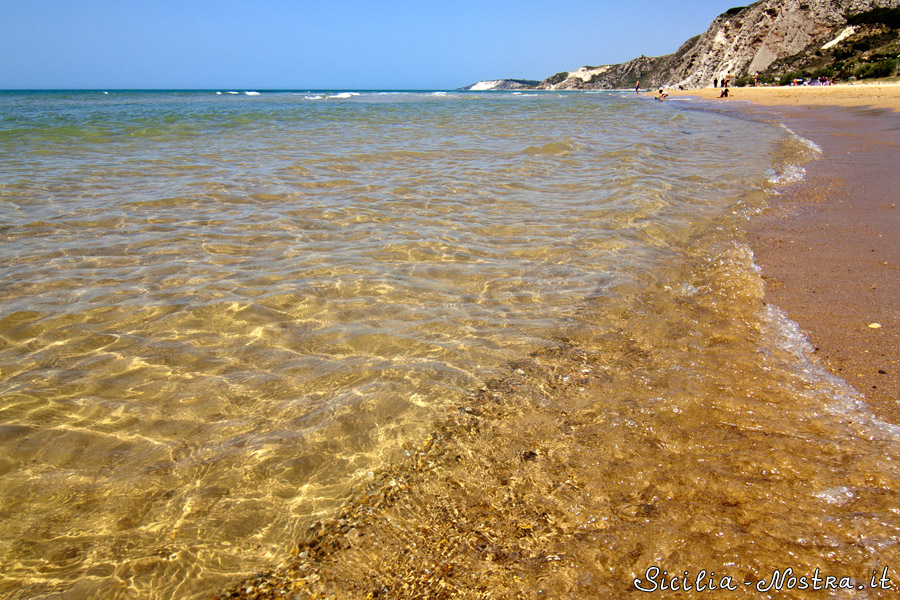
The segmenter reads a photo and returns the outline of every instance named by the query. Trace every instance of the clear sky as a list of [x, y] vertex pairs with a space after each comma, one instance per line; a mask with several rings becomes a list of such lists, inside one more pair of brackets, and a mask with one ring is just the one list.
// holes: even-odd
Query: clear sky
[[643, 54], [653, 56], [674, 52], [683, 41], [705, 30], [714, 18], [736, 4], [733, 0], [143, 0], [0, 0], [0, 89], [157, 88], [222, 89], [451, 89], [486, 79], [507, 78], [539, 79], [581, 66], [623, 62]]

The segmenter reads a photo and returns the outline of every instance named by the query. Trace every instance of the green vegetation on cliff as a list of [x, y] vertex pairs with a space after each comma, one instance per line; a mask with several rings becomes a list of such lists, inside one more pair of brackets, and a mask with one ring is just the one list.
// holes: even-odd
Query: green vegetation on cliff
[[853, 26], [855, 31], [836, 45], [824, 50], [821, 43], [814, 44], [798, 54], [784, 58], [774, 63], [759, 76], [762, 81], [773, 81], [785, 86], [795, 79], [816, 79], [821, 77], [837, 80], [892, 77], [897, 74], [898, 57], [900, 53], [900, 9], [895, 8], [889, 9], [880, 8], [851, 17], [847, 23]]
[[850, 25], [884, 25], [892, 29], [900, 29], [900, 8], [878, 8], [860, 14], [848, 17], [846, 22]]

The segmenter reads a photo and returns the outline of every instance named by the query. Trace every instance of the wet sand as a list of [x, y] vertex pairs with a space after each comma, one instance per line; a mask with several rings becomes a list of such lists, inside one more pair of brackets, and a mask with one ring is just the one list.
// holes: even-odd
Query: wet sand
[[[900, 425], [900, 257], [900, 125], [900, 85], [870, 85], [861, 84], [819, 87], [733, 88], [727, 102], [750, 101], [754, 112], [769, 111], [798, 134], [815, 142], [823, 150], [823, 157], [806, 165], [806, 180], [787, 189], [766, 214], [750, 223], [750, 241], [767, 281], [766, 299], [783, 309], [804, 330], [824, 364], [865, 396], [866, 403], [878, 417]], [[688, 95], [717, 100], [718, 90], [711, 89], [671, 92], [673, 97]]]
[[816, 142], [823, 150], [824, 158], [806, 165], [808, 179], [788, 190], [766, 215], [750, 224], [751, 243], [767, 281], [766, 296], [804, 329], [819, 357], [833, 373], [845, 379], [862, 394], [875, 415], [895, 424], [900, 423], [900, 234], [900, 115], [879, 110], [821, 108], [784, 110], [786, 124], [801, 135]]

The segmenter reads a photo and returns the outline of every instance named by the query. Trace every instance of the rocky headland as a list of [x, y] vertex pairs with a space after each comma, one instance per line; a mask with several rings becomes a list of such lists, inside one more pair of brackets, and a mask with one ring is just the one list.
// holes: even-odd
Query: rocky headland
[[465, 90], [475, 91], [506, 90], [536, 89], [542, 82], [535, 80], [501, 79], [499, 80], [481, 81], [466, 87]]

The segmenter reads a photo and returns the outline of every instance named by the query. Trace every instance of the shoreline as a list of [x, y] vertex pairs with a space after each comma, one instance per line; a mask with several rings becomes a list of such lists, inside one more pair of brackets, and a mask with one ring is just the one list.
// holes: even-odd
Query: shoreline
[[[399, 466], [388, 466], [352, 498], [335, 519], [314, 525], [297, 540], [283, 565], [237, 582], [214, 598], [369, 597], [397, 594], [413, 597], [512, 597], [510, 590], [533, 589], [548, 582], [565, 588], [585, 573], [585, 565], [604, 565], [607, 581], [576, 580], [583, 589], [623, 592], [634, 575], [622, 559], [612, 563], [609, 557], [636, 557], [645, 552], [643, 540], [673, 516], [683, 516], [698, 539], [714, 540], [725, 533], [738, 540], [737, 551], [760, 559], [759, 544], [766, 540], [780, 550], [784, 536], [770, 535], [769, 512], [780, 507], [779, 495], [801, 495], [778, 475], [757, 479], [769, 467], [802, 466], [804, 452], [819, 453], [820, 447], [809, 448], [803, 435], [784, 436], [797, 442], [775, 457], [769, 445], [782, 434], [749, 426], [727, 439], [746, 454], [671, 491], [680, 479], [647, 480], [647, 494], [631, 485], [643, 473], [682, 469], [680, 465], [647, 459], [643, 453], [668, 440], [651, 435], [629, 455], [619, 450], [604, 456], [602, 440], [617, 435], [620, 419], [609, 419], [602, 408], [585, 411], [580, 399], [615, 395], [616, 378], [607, 374], [610, 356], [631, 362], [631, 353], [605, 352], [606, 344], [618, 348], [623, 339], [575, 329], [557, 345], [510, 364], [508, 375], [487, 382], [442, 419], [436, 419], [434, 433]], [[863, 200], [874, 198], [873, 224], [884, 223], [882, 201], [893, 185], [884, 166], [896, 152], [874, 161], [900, 134], [888, 131], [888, 140], [875, 136], [887, 117], [896, 125], [897, 115], [878, 111], [825, 108], [812, 110], [740, 108], [760, 118], [776, 118], [823, 148], [824, 158], [808, 163], [805, 181], [786, 187], [769, 209], [749, 221], [750, 244], [767, 280], [765, 301], [781, 307], [819, 345], [782, 292], [794, 290], [797, 302], [832, 298], [853, 318], [865, 317], [857, 284], [837, 281], [841, 274], [820, 276], [814, 255], [795, 252], [796, 244], [810, 243], [801, 234], [822, 238], [809, 219], [831, 203], [843, 204], [854, 215]], [[855, 242], [865, 232], [854, 219], [848, 237], [826, 236], [836, 253], [825, 258], [840, 271], [849, 250], [852, 270], [868, 274], [868, 247]], [[882, 184], [878, 195], [855, 194], [860, 175], [858, 161], [867, 162]], [[598, 471], [572, 471], [582, 455], [606, 457]], [[882, 329], [860, 329], [861, 334], [897, 334], [896, 320], [880, 317]], [[798, 510], [796, 516], [810, 515], [797, 531], [811, 531], [820, 525], [816, 511]], [[651, 426], [658, 412], [636, 413], [623, 408], [622, 415]], [[804, 272], [824, 289], [809, 291], [790, 278]], [[813, 543], [806, 565], [828, 566]], [[900, 227], [895, 227], [881, 238], [890, 254]], [[753, 487], [744, 472], [751, 471], [754, 484], [764, 483], [762, 495], [742, 495]], [[571, 517], [573, 509], [595, 516], [587, 525]], [[867, 347], [842, 345], [863, 356], [872, 340], [863, 335]], [[852, 306], [832, 295], [838, 287], [848, 294]], [[750, 563], [735, 561], [734, 572], [750, 572]], [[834, 373], [838, 369], [824, 355], [825, 344], [817, 354]], [[615, 481], [611, 487], [591, 487], [590, 481]], [[864, 491], [867, 487], [851, 476], [846, 482]], [[691, 430], [691, 448], [703, 449]], [[721, 481], [745, 482], [739, 486], [717, 486]], [[840, 201], [836, 195], [846, 188], [852, 195]], [[661, 444], [659, 456], [676, 456], [671, 452]], [[859, 382], [837, 372], [859, 390]], [[678, 561], [678, 553], [666, 556], [672, 565]], [[479, 445], [485, 438], [505, 443]], [[883, 418], [887, 419], [888, 411], [872, 409]], [[505, 584], [494, 590], [485, 581]], [[807, 412], [794, 419], [803, 424]], [[775, 269], [782, 258], [784, 273]], [[887, 297], [897, 297], [886, 285]], [[764, 399], [756, 408], [767, 410]], [[768, 405], [777, 414], [782, 408]]]
[[[877, 417], [900, 426], [900, 297], [900, 206], [895, 191], [900, 188], [900, 111], [900, 84], [770, 88], [736, 88], [726, 101], [741, 101], [740, 110], [781, 121], [795, 133], [818, 144], [823, 156], [806, 164], [803, 181], [787, 186], [764, 213], [753, 218], [747, 227], [748, 240], [766, 281], [765, 300], [779, 307], [799, 325], [815, 349], [815, 354], [832, 374], [841, 377], [862, 395], [866, 404]], [[717, 90], [669, 91], [672, 97], [694, 97], [718, 102]]]

